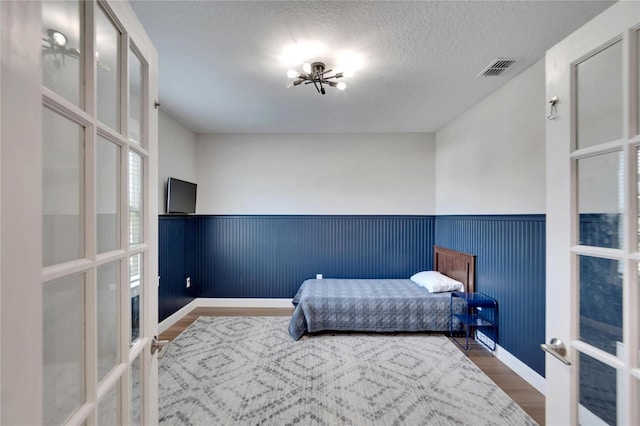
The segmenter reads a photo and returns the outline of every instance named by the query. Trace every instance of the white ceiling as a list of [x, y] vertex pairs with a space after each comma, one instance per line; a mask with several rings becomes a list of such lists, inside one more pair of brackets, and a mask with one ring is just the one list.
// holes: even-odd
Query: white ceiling
[[[605, 1], [441, 1], [384, 2], [334, 1], [153, 1], [133, 0], [132, 6], [158, 50], [160, 59], [159, 82], [160, 99], [166, 112], [197, 133], [341, 133], [434, 132], [544, 56], [546, 50], [613, 3]], [[311, 85], [287, 89], [286, 67], [279, 58], [285, 46], [302, 41], [321, 41], [331, 52], [318, 59], [333, 67], [333, 53], [343, 49], [360, 52], [365, 64], [348, 82], [345, 92], [328, 87], [326, 96], [319, 95]], [[500, 77], [475, 77], [497, 57], [514, 57], [522, 60]]]

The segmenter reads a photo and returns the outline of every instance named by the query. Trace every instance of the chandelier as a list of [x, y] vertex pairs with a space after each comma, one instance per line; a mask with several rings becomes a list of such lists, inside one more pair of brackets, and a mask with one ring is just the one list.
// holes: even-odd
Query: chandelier
[[54, 29], [47, 29], [47, 38], [42, 37], [43, 45], [42, 44], [43, 51], [43, 55], [52, 55], [53, 57], [55, 67], [60, 68], [65, 66], [65, 57], [71, 57], [78, 59], [80, 56], [80, 52], [78, 49], [67, 46], [68, 39], [66, 35], [59, 31]]
[[305, 85], [312, 84], [314, 85], [318, 93], [325, 95], [325, 86], [335, 87], [339, 90], [346, 90], [346, 83], [333, 81], [335, 79], [343, 78], [343, 73], [339, 72], [332, 75], [328, 75], [333, 71], [330, 69], [326, 70], [325, 64], [322, 62], [313, 62], [312, 64], [304, 63], [303, 67], [303, 72], [301, 73], [293, 69], [288, 70], [287, 75], [290, 78], [295, 80], [289, 83], [288, 87], [298, 86], [304, 83]]

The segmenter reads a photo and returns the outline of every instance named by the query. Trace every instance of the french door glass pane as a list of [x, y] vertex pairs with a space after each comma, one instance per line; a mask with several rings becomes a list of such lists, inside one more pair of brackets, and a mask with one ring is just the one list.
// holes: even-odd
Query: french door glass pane
[[129, 280], [130, 296], [131, 318], [131, 343], [132, 343], [139, 339], [141, 322], [142, 317], [141, 312], [143, 305], [142, 301], [143, 297], [142, 287], [143, 279], [143, 258], [141, 253], [129, 257]]
[[579, 401], [581, 406], [579, 422], [584, 425], [593, 424], [593, 419], [598, 418], [607, 424], [612, 425], [617, 424], [617, 374], [615, 369], [604, 364], [580, 352], [579, 363]]
[[97, 215], [96, 219], [97, 231], [97, 252], [102, 253], [120, 248], [120, 168], [121, 148], [117, 145], [100, 136], [99, 135], [97, 143], [97, 172], [96, 170], [97, 190], [96, 194], [97, 200]]
[[120, 89], [121, 85], [120, 80], [120, 65], [119, 61], [120, 41], [121, 34], [102, 8], [98, 7], [96, 13], [96, 48], [95, 57], [97, 68], [97, 116], [100, 121], [116, 131], [120, 131]]
[[107, 394], [99, 401], [98, 408], [98, 426], [110, 426], [122, 424], [120, 420], [121, 398], [121, 380], [118, 380], [117, 384], [107, 392]]
[[617, 260], [584, 256], [579, 256], [579, 282], [580, 312], [579, 335], [581, 340], [607, 352], [616, 355], [617, 343], [622, 341], [622, 283], [623, 263]]
[[119, 363], [119, 331], [120, 323], [119, 296], [119, 262], [116, 261], [97, 267], [97, 309], [98, 307], [97, 322], [98, 354], [98, 380], [100, 381]]
[[141, 244], [143, 241], [143, 162], [142, 157], [134, 152], [130, 151], [129, 154], [129, 245]]
[[622, 48], [622, 42], [618, 42], [577, 65], [576, 72], [577, 148], [580, 149], [622, 138], [623, 122]]
[[623, 224], [624, 198], [623, 159], [622, 152], [612, 152], [577, 160], [578, 210], [579, 218], [579, 244], [584, 245], [611, 248], [621, 248], [623, 243]]
[[81, 406], [85, 399], [85, 354], [84, 334], [85, 278], [83, 274], [78, 274], [44, 284], [43, 298], [43, 423], [47, 425], [54, 424], [61, 424]]
[[83, 62], [82, 13], [82, 2], [74, 1], [44, 1], [42, 5], [42, 73], [44, 86], [50, 89], [78, 107], [83, 107]]
[[141, 356], [138, 356], [131, 365], [129, 375], [130, 412], [130, 425], [133, 426], [141, 425], [141, 404], [142, 390], [141, 383], [142, 365]]
[[84, 257], [84, 128], [47, 108], [43, 108], [43, 237], [43, 265], [48, 266]]
[[142, 90], [143, 86], [142, 73], [143, 69], [142, 64], [135, 52], [130, 49], [129, 54], [129, 121], [128, 125], [129, 129], [129, 140], [134, 143], [140, 144], [142, 140]]

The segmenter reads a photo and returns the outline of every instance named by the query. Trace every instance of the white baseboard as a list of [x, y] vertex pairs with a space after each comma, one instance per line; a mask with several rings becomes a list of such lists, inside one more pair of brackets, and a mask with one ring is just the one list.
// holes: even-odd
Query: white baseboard
[[490, 347], [495, 345], [496, 349], [493, 353], [495, 357], [521, 377], [540, 392], [544, 395], [546, 395], [546, 380], [536, 372], [513, 355], [499, 345], [495, 344], [492, 339], [485, 334], [480, 330], [476, 330], [475, 339], [481, 341]]
[[194, 300], [177, 311], [162, 321], [158, 325], [158, 332], [159, 334], [164, 332], [197, 307], [197, 299]]
[[608, 424], [600, 418], [585, 407], [581, 404], [579, 404], [578, 417], [580, 425], [599, 426], [605, 426]]
[[246, 308], [294, 308], [290, 299], [256, 298], [197, 298], [158, 324], [158, 333], [162, 333], [168, 329], [189, 313], [194, 309], [200, 307], [223, 307]]
[[503, 363], [521, 377], [542, 394], [546, 395], [546, 379], [540, 375], [513, 355], [499, 345], [497, 345], [494, 355]]

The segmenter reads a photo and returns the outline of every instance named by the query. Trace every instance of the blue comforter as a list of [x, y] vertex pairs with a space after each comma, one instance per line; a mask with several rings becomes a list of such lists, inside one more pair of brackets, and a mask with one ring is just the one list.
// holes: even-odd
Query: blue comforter
[[[344, 331], [394, 332], [403, 331], [448, 331], [450, 327], [450, 293], [431, 293], [408, 279], [325, 279], [319, 280], [311, 279], [303, 282], [292, 303], [296, 306], [289, 325], [289, 333], [296, 341], [306, 332], [310, 333], [327, 330]], [[461, 299], [455, 299], [454, 308], [455, 312], [462, 312], [463, 306]], [[460, 329], [461, 325], [458, 320], [454, 319], [454, 330]]]

